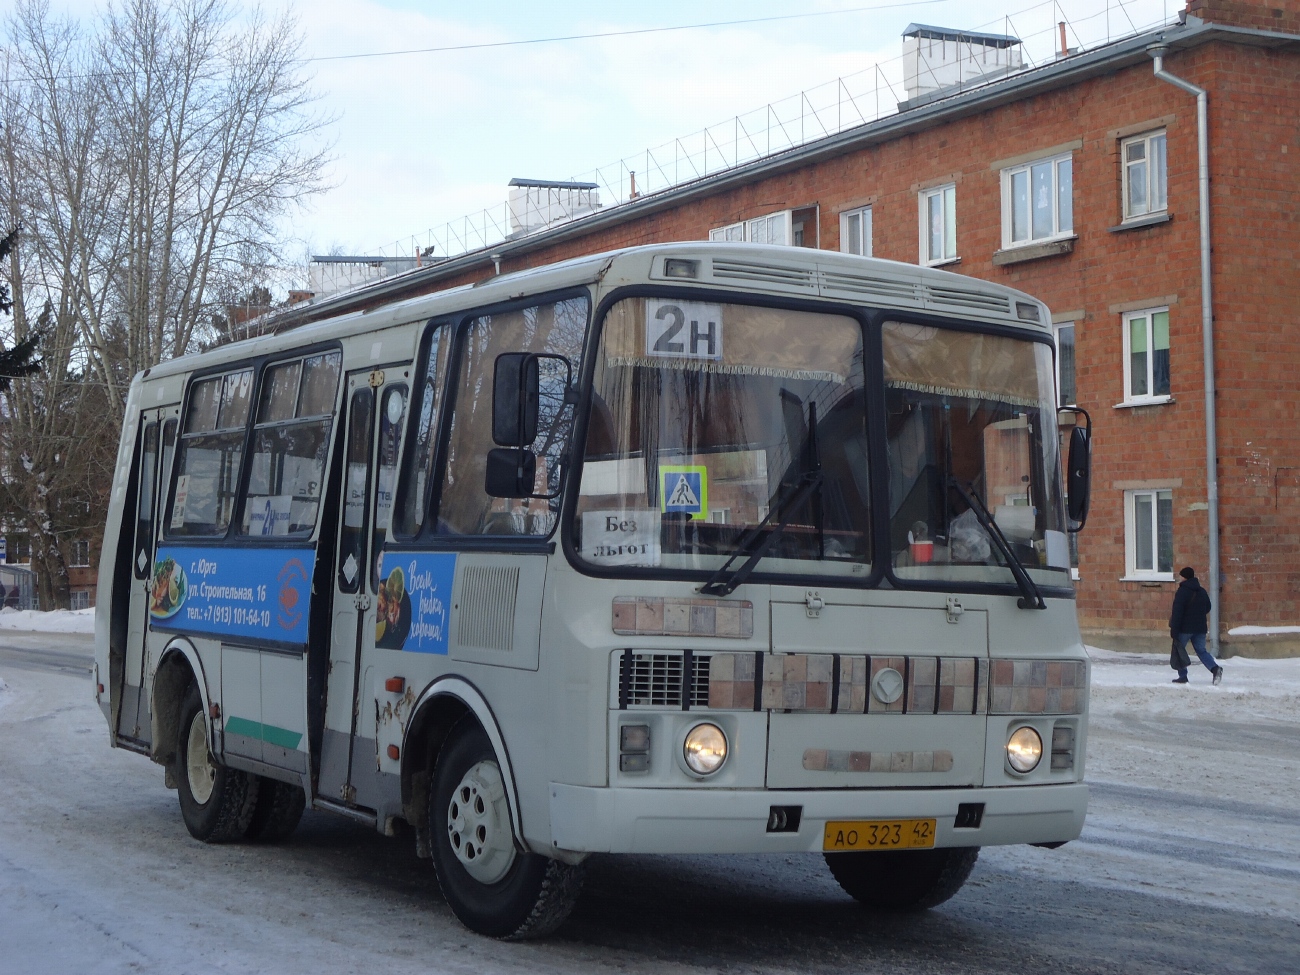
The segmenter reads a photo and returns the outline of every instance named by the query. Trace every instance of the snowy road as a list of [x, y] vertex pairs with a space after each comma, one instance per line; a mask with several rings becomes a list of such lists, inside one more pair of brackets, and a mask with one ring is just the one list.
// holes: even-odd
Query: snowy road
[[442, 900], [426, 862], [415, 860], [408, 837], [389, 841], [352, 822], [310, 811], [287, 846], [205, 846], [190, 840], [160, 769], [136, 755], [108, 749], [104, 724], [76, 658], [86, 641], [49, 633], [43, 639], [60, 653], [41, 666], [31, 639], [8, 631], [0, 638], [0, 777], [0, 972], [527, 972], [932, 972], [1295, 973], [1300, 963], [1300, 661], [1230, 661], [1224, 686], [1212, 689], [1204, 672], [1188, 687], [1171, 687], [1161, 660], [1100, 652], [1096, 656], [1089, 769], [1094, 795], [1083, 839], [1056, 851], [1016, 848], [985, 849], [966, 888], [945, 906], [915, 918], [872, 917], [839, 891], [818, 856], [594, 858], [583, 898], [570, 921], [550, 941], [512, 946], [481, 939], [458, 926]]

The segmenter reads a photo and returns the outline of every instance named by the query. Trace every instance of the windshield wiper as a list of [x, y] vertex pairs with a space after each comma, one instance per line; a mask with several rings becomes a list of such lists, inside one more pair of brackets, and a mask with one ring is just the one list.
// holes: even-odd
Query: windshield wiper
[[[744, 535], [738, 544], [736, 550], [699, 590], [703, 594], [714, 596], [726, 596], [743, 584], [759, 562], [787, 527], [800, 507], [820, 489], [823, 479], [822, 471], [818, 470], [805, 473], [767, 515]], [[754, 543], [777, 514], [781, 516], [760, 545], [750, 550]], [[748, 558], [735, 572], [728, 575], [730, 567], [736, 559], [747, 554]]]
[[949, 482], [961, 495], [1004, 557], [1011, 572], [1022, 594], [1016, 605], [1022, 609], [1046, 609], [1046, 605], [1040, 592], [1020, 561], [1000, 528], [990, 514], [985, 504], [975, 491], [973, 485], [967, 490], [955, 476], [949, 475]]

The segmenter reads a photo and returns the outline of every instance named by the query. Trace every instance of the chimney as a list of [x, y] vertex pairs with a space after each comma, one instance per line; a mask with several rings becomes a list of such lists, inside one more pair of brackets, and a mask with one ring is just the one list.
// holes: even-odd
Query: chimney
[[1069, 56], [1078, 53], [1078, 48], [1071, 48], [1067, 47], [1066, 23], [1063, 21], [1058, 22], [1059, 38], [1059, 48], [1055, 55], [1058, 60]]

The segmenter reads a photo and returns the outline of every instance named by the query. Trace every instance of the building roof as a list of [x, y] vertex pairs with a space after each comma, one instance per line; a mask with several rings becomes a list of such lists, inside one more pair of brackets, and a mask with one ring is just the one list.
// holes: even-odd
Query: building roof
[[512, 178], [508, 185], [512, 187], [530, 187], [564, 189], [597, 189], [599, 184], [592, 182], [562, 181], [553, 181], [518, 178]]

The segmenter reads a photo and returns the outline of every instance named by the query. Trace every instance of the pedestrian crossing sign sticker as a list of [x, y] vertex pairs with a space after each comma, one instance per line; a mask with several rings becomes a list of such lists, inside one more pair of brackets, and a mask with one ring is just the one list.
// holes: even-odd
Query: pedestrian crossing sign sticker
[[660, 484], [660, 510], [666, 513], [681, 512], [690, 514], [693, 520], [708, 520], [708, 471], [704, 465], [664, 465], [659, 468]]

